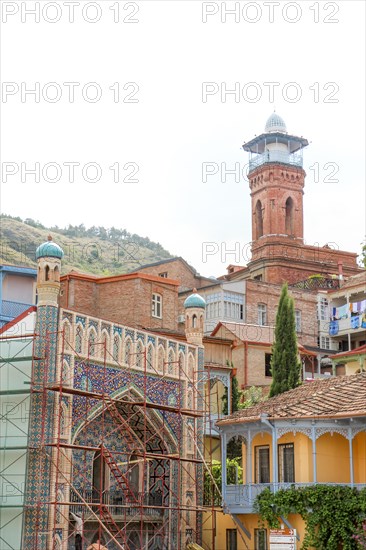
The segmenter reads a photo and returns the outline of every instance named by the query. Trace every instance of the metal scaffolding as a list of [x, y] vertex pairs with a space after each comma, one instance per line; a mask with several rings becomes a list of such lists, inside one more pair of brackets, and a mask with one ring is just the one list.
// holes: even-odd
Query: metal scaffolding
[[[44, 356], [37, 357], [37, 334], [34, 340], [31, 398], [41, 404], [40, 434], [35, 445], [30, 438], [28, 453], [37, 453], [37, 489], [32, 500], [25, 500], [25, 514], [31, 510], [33, 524], [32, 543], [27, 542], [27, 550], [43, 548], [55, 550], [73, 548], [75, 533], [75, 519], [82, 522], [83, 549], [98, 541], [107, 549], [138, 550], [183, 550], [189, 542], [197, 542], [210, 550], [215, 548], [215, 519], [218, 487], [210, 491], [209, 501], [204, 501], [203, 477], [208, 475], [208, 483], [216, 486], [211, 472], [213, 444], [210, 436], [212, 400], [220, 398], [214, 392], [205, 390], [204, 384], [210, 375], [197, 369], [191, 373], [185, 362], [164, 360], [161, 373], [154, 365], [146, 349], [130, 353], [127, 362], [119, 361], [117, 365], [106, 339], [87, 341], [87, 354], [80, 354], [69, 334], [64, 330], [45, 334]], [[63, 368], [69, 355], [74, 355], [76, 365], [81, 364], [86, 375], [83, 388], [74, 381], [74, 369]], [[168, 398], [171, 385], [170, 374], [175, 370], [178, 390], [176, 402], [171, 403]], [[142, 374], [143, 386], [137, 393], [134, 375], [136, 365]], [[110, 375], [115, 385], [124, 389], [119, 396], [114, 398], [110, 391]], [[156, 384], [155, 399], [147, 398], [147, 384]], [[56, 365], [52, 365], [52, 343], [58, 341]], [[49, 475], [49, 494], [44, 493], [40, 481]], [[184, 379], [192, 390], [191, 403], [186, 400]], [[33, 375], [42, 361], [42, 379]], [[98, 365], [98, 388], [92, 383]], [[88, 436], [97, 427], [99, 440]], [[206, 530], [211, 533], [203, 544], [202, 533]], [[47, 530], [41, 519], [47, 510]], [[79, 428], [75, 438], [75, 425]]]

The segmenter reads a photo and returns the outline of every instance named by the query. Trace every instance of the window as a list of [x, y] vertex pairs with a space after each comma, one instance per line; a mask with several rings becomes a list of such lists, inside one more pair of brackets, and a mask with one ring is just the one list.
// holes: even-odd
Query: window
[[222, 294], [220, 293], [213, 293], [215, 294], [210, 294], [205, 297], [206, 303], [206, 319], [211, 319], [221, 317], [221, 304]]
[[272, 354], [266, 353], [265, 356], [265, 376], [268, 377], [272, 377], [271, 366], [271, 362]]
[[238, 293], [228, 292], [224, 292], [224, 317], [233, 319], [238, 320], [243, 320], [244, 300], [244, 296]]
[[327, 321], [329, 317], [328, 310], [328, 300], [325, 298], [321, 298], [319, 305], [319, 319], [322, 321]]
[[278, 444], [278, 472], [279, 482], [288, 483], [295, 483], [294, 460], [294, 443], [288, 443], [286, 444]]
[[254, 529], [254, 536], [255, 550], [267, 550], [268, 546], [267, 545], [267, 530], [265, 529]]
[[258, 325], [259, 325], [263, 326], [267, 324], [267, 308], [266, 304], [260, 303], [258, 305]]
[[235, 529], [226, 529], [226, 550], [237, 550], [237, 530]]
[[262, 205], [260, 200], [258, 200], [256, 204], [255, 212], [256, 228], [256, 239], [259, 239], [262, 235], [263, 237], [263, 218]]
[[162, 296], [158, 294], [154, 293], [153, 292], [152, 299], [152, 315], [153, 317], [162, 318]]
[[261, 281], [262, 281], [262, 274], [261, 274], [254, 276], [254, 280]]
[[161, 272], [163, 273], [159, 273], [158, 276], [164, 278], [168, 278], [168, 272]]
[[321, 338], [320, 345], [321, 349], [330, 349], [330, 338], [328, 337], [322, 336]]
[[290, 197], [286, 200], [285, 209], [286, 214], [285, 225], [285, 231], [287, 235], [293, 235], [294, 231], [294, 214], [294, 205], [293, 201], [291, 197]]
[[270, 483], [269, 455], [269, 446], [255, 446], [255, 483]]
[[297, 333], [301, 332], [301, 311], [296, 309], [295, 312], [295, 329]]

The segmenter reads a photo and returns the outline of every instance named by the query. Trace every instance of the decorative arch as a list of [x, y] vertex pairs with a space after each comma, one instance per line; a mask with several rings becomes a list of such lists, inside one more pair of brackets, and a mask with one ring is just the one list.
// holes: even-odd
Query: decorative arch
[[88, 355], [92, 357], [96, 356], [96, 343], [97, 335], [95, 330], [93, 326], [89, 329], [88, 340]]
[[285, 231], [287, 235], [293, 235], [294, 233], [294, 202], [292, 198], [288, 197], [285, 204]]
[[171, 349], [169, 350], [168, 359], [168, 374], [175, 374], [175, 354], [173, 350]]
[[255, 210], [256, 230], [256, 239], [258, 239], [263, 236], [263, 215], [262, 204], [260, 200], [258, 200], [256, 204]]
[[48, 264], [47, 265], [46, 263], [44, 272], [45, 276], [45, 281], [50, 281], [50, 268]]
[[154, 370], [154, 348], [152, 344], [151, 343], [148, 345], [147, 352], [147, 370]]
[[113, 346], [112, 353], [113, 359], [115, 362], [119, 362], [119, 358], [121, 345], [121, 338], [119, 334], [117, 333], [116, 333], [113, 338]]
[[79, 354], [83, 353], [83, 347], [84, 331], [81, 323], [77, 323], [75, 331], [75, 352]]
[[131, 366], [132, 362], [132, 339], [131, 341], [130, 337], [127, 337], [125, 341], [124, 352], [124, 363], [129, 366]]
[[165, 350], [163, 346], [161, 345], [159, 345], [158, 352], [158, 371], [162, 373], [163, 371], [164, 373], [165, 352]]
[[195, 314], [193, 314], [192, 319], [192, 328], [197, 328], [197, 315]]
[[195, 362], [192, 353], [189, 353], [188, 360], [188, 376], [190, 380], [193, 380], [194, 376], [194, 368]]
[[179, 351], [178, 358], [178, 365], [180, 373], [180, 375], [186, 377], [185, 358], [185, 356], [183, 352], [181, 351]]
[[109, 354], [110, 342], [110, 337], [106, 329], [103, 329], [101, 335], [101, 340], [103, 344], [103, 345], [101, 348], [101, 354], [104, 356], [105, 353], [107, 358], [111, 357], [110, 356]]
[[144, 367], [144, 347], [141, 341], [142, 340], [138, 340], [136, 347], [136, 366], [139, 368], [143, 369]]
[[63, 339], [63, 344], [64, 350], [69, 350], [71, 346], [71, 326], [68, 320], [65, 320], [62, 325]]

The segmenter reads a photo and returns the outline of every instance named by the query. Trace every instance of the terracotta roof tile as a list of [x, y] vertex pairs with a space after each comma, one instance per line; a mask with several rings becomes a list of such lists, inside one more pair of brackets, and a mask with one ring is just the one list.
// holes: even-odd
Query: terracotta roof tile
[[258, 420], [264, 413], [270, 419], [290, 418], [333, 417], [344, 417], [366, 415], [366, 371], [359, 374], [349, 376], [333, 377], [329, 379], [320, 379], [305, 383], [294, 389], [269, 399], [252, 407], [241, 410], [219, 421], [217, 426], [228, 424], [253, 421]]

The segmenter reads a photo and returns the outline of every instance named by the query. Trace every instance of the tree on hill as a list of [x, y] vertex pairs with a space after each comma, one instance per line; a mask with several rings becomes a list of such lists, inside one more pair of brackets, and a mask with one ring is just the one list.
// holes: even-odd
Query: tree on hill
[[276, 319], [275, 330], [275, 341], [272, 348], [271, 369], [273, 379], [270, 390], [269, 397], [272, 397], [298, 386], [300, 382], [300, 364], [298, 356], [298, 351], [295, 320], [294, 304], [294, 300], [288, 293], [288, 288], [286, 283], [282, 288]]

